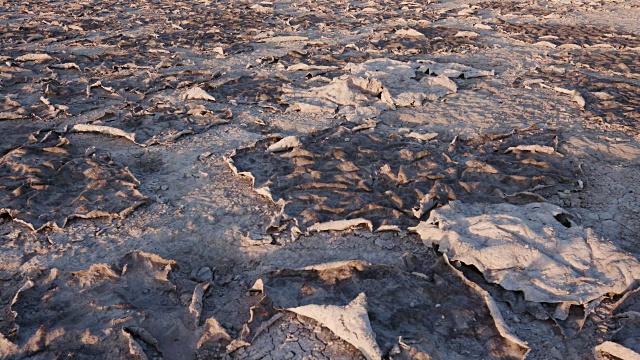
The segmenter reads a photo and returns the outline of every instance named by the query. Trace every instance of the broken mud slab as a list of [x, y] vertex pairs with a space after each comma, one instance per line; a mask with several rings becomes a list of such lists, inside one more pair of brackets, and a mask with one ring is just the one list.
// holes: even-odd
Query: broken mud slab
[[54, 132], [34, 133], [26, 143], [9, 150], [0, 158], [0, 197], [2, 201], [2, 208], [0, 212], [36, 231], [47, 227], [62, 228], [72, 218], [123, 218], [137, 207], [145, 203], [146, 199], [137, 189], [139, 182], [127, 169], [113, 161], [109, 155], [94, 148], [79, 148]]
[[429, 247], [435, 245], [452, 259], [475, 267], [484, 274], [487, 281], [499, 284], [507, 290], [523, 292], [526, 300], [543, 303], [562, 303], [585, 305], [607, 294], [622, 294], [640, 275], [640, 265], [635, 258], [618, 250], [613, 245], [598, 238], [591, 229], [585, 229], [574, 222], [571, 216], [560, 207], [546, 203], [534, 203], [522, 205], [502, 204], [466, 204], [456, 200], [441, 208], [434, 210], [427, 221], [414, 228]]
[[320, 224], [346, 220], [375, 229], [403, 229], [415, 225], [433, 209], [456, 199], [465, 202], [499, 203], [504, 202], [524, 203], [543, 200], [559, 191], [579, 189], [577, 165], [557, 151], [557, 134], [549, 130], [532, 129], [501, 135], [487, 135], [465, 140], [456, 137], [453, 141], [441, 136], [426, 142], [416, 139], [416, 135], [403, 136], [390, 129], [378, 128], [360, 131], [352, 125], [345, 125], [313, 133], [291, 142], [289, 146], [281, 146], [287, 138], [272, 137], [259, 141], [252, 146], [236, 150], [228, 160], [235, 173], [252, 178], [254, 190], [284, 207], [271, 224], [277, 228], [291, 221], [303, 233], [312, 229], [331, 228]]
[[[489, 295], [474, 284], [468, 281], [443, 258], [436, 263], [426, 274], [404, 272], [393, 266], [373, 265], [358, 261], [314, 267], [302, 270], [282, 270], [270, 273], [261, 277], [265, 309], [271, 308], [276, 312], [291, 312], [311, 318], [357, 348], [368, 359], [380, 359], [387, 356], [402, 358], [431, 358], [464, 359], [472, 354], [487, 359], [523, 359], [528, 351], [526, 345], [512, 335], [504, 325], [501, 315]], [[259, 328], [259, 324], [251, 324], [251, 329]]]
[[360, 360], [365, 358], [360, 351], [348, 342], [342, 339], [314, 319], [292, 313], [280, 313], [270, 318], [253, 338], [250, 343], [246, 342], [237, 342], [242, 346], [228, 354], [232, 359], [262, 359], [266, 357], [277, 359], [294, 358], [301, 355], [300, 350], [305, 351], [306, 356], [316, 359], [324, 359], [328, 360], [337, 359], [355, 359]]
[[175, 261], [162, 259], [158, 256], [141, 252], [133, 252], [126, 255], [114, 265], [96, 264], [86, 270], [71, 272], [49, 269], [34, 270], [30, 277], [14, 297], [11, 306], [16, 327], [0, 339], [0, 355], [20, 358], [33, 355], [55, 357], [63, 353], [76, 357], [90, 357], [135, 359], [161, 357], [168, 359], [178, 359], [201, 350], [217, 348], [223, 352], [230, 339], [214, 318], [200, 319], [203, 294], [211, 284], [205, 283], [197, 284], [173, 275], [176, 265]]

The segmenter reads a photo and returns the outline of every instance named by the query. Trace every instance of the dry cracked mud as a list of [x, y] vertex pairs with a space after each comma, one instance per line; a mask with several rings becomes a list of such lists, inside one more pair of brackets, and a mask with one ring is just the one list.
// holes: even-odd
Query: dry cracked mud
[[0, 0], [0, 359], [470, 359], [636, 359], [640, 357], [640, 181], [640, 2], [636, 0], [463, 1], [443, 0], [393, 1], [278, 1], [228, 0], [218, 1]]

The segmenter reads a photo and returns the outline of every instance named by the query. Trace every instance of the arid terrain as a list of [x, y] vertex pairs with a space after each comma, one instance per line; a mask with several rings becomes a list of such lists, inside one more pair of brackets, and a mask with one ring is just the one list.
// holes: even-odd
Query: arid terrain
[[0, 0], [0, 359], [640, 359], [640, 0], [415, 1], [83, 0]]

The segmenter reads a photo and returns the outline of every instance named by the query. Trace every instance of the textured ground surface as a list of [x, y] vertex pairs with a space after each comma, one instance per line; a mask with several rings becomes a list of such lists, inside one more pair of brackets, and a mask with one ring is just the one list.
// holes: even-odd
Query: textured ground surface
[[[590, 261], [600, 264], [608, 259], [580, 259], [591, 251], [582, 243], [577, 251], [553, 249], [566, 231], [581, 235], [634, 268], [640, 257], [640, 100], [640, 2], [636, 1], [272, 1], [20, 1], [0, 1], [0, 358], [182, 358], [295, 359], [422, 358], [577, 359], [609, 358], [603, 351], [617, 344], [640, 353], [640, 301], [637, 290], [611, 292], [587, 302], [536, 302], [522, 292], [505, 289], [510, 267], [545, 288], [545, 268], [563, 268], [567, 274], [580, 274], [604, 281], [602, 288], [617, 288], [638, 279], [632, 270], [615, 280], [582, 268]], [[456, 218], [452, 232], [466, 235], [484, 258], [448, 262], [433, 244], [443, 243], [433, 231], [426, 237], [408, 229], [426, 225], [434, 211], [452, 202], [499, 210], [544, 201], [563, 208], [547, 220], [515, 210], [486, 219], [468, 209], [482, 229]], [[527, 257], [473, 236], [484, 232], [516, 235], [510, 249], [546, 241], [542, 257]], [[487, 259], [511, 259], [511, 264], [492, 274]], [[264, 151], [284, 138], [293, 141], [279, 149]], [[519, 225], [536, 218], [528, 236]], [[553, 258], [553, 267], [537, 259]], [[554, 289], [564, 288], [553, 278]]]

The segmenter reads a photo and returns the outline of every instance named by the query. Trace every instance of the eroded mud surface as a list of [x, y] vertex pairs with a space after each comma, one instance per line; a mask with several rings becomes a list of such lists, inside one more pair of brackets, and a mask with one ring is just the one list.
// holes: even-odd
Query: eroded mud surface
[[429, 142], [419, 140], [420, 134], [412, 133], [401, 135], [383, 130], [357, 131], [342, 125], [305, 136], [300, 141], [301, 145], [290, 151], [273, 152], [268, 150], [278, 143], [279, 138], [269, 138], [249, 148], [240, 150], [231, 158], [237, 172], [252, 174], [254, 188], [269, 194], [275, 202], [284, 201], [284, 211], [304, 233], [315, 224], [346, 219], [362, 218], [371, 221], [374, 229], [392, 226], [404, 230], [409, 226], [414, 226], [433, 209], [456, 199], [471, 203], [478, 202], [490, 203], [503, 202], [523, 203], [543, 200], [545, 195], [579, 188], [578, 168], [569, 158], [556, 152], [557, 134], [534, 129], [511, 134], [487, 135], [466, 140], [458, 139], [438, 139], [436, 133]]
[[626, 359], [640, 352], [638, 319], [640, 164], [640, 3], [636, 1], [248, 1], [24, 1], [0, 1], [0, 358], [270, 359], [458, 359]]

